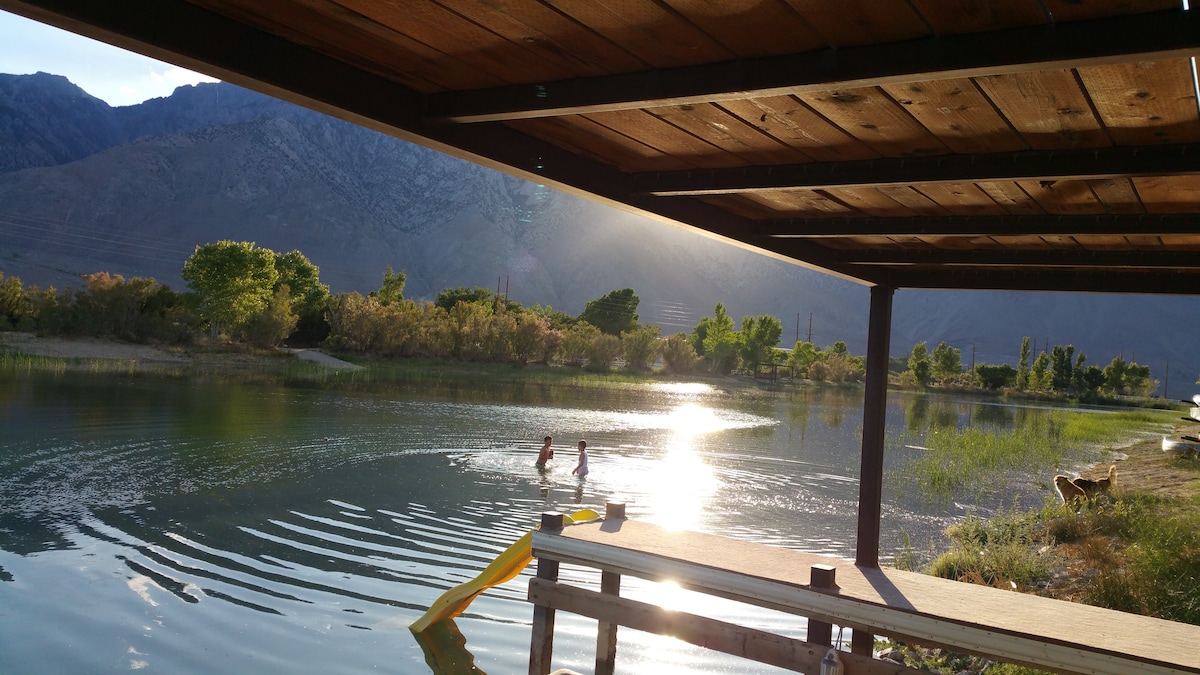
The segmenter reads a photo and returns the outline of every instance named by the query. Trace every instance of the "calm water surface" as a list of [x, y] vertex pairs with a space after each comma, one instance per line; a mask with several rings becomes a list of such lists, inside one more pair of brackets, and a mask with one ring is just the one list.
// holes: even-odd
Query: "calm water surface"
[[[854, 557], [862, 405], [861, 390], [809, 390], [782, 396], [749, 396], [693, 384], [653, 385], [618, 391], [543, 386], [422, 387], [370, 394], [141, 377], [27, 375], [0, 381], [0, 673], [81, 673], [138, 670], [169, 673], [252, 672], [519, 673], [527, 668], [532, 607], [523, 600], [530, 571], [477, 599], [465, 613], [423, 645], [406, 629], [446, 588], [471, 578], [549, 510], [571, 511], [623, 500], [632, 518], [846, 558]], [[784, 672], [717, 655], [668, 639], [622, 630], [617, 665], [621, 673], [715, 673]], [[884, 499], [883, 558], [936, 539], [947, 523], [975, 507], [968, 503], [928, 505], [914, 491], [890, 488]], [[941, 416], [943, 424], [1011, 425], [1012, 409], [966, 401], [892, 394], [889, 404], [889, 438]], [[664, 585], [627, 580], [622, 594], [802, 638], [803, 627], [797, 618], [710, 600]], [[593, 670], [596, 622], [560, 612], [557, 623], [554, 666]], [[544, 475], [532, 467], [541, 438], [553, 434], [558, 456]], [[583, 481], [570, 475], [578, 438], [589, 440], [591, 474]], [[564, 566], [563, 579], [598, 588], [598, 573]], [[888, 456], [891, 464], [918, 450], [899, 445]], [[1045, 496], [1032, 490], [1023, 498], [1038, 504]]]

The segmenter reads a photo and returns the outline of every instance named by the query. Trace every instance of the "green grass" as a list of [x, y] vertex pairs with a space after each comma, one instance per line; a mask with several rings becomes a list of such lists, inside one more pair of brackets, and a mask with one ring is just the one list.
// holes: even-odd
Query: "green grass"
[[1132, 409], [1109, 413], [1099, 413], [1070, 410], [1054, 410], [1026, 417], [1024, 422], [1019, 420], [1011, 430], [1002, 432], [990, 431], [977, 427], [956, 428], [942, 427], [930, 429], [922, 441], [927, 450], [907, 461], [895, 477], [896, 484], [913, 486], [917, 493], [937, 501], [944, 501], [957, 495], [995, 488], [1004, 488], [1009, 475], [1045, 474], [1068, 466], [1098, 459], [1100, 450], [1127, 442], [1138, 434], [1162, 429], [1176, 414], [1169, 411]]

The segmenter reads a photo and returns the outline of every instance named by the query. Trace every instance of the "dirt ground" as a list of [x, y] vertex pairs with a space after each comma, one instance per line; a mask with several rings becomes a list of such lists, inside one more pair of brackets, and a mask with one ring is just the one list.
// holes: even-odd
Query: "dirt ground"
[[[1127, 457], [1116, 461], [1118, 490], [1132, 490], [1165, 497], [1186, 498], [1200, 493], [1200, 471], [1190, 471], [1172, 456], [1162, 451], [1161, 438], [1139, 442], [1120, 451]], [[1200, 422], [1187, 422], [1181, 419], [1176, 424], [1174, 436], [1187, 435], [1200, 437]], [[1108, 471], [1109, 464], [1101, 463], [1080, 474], [1085, 478], [1096, 479], [1104, 477]]]

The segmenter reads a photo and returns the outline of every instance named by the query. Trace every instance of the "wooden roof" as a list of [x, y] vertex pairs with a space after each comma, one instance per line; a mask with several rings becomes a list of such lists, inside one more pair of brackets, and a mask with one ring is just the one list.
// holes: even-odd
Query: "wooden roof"
[[0, 0], [1, 8], [321, 110], [415, 142], [869, 285], [897, 288], [1019, 289], [1193, 294], [1200, 286], [1200, 131], [1193, 58], [1200, 50], [1200, 15], [1180, 9], [1178, 0], [202, 0]]

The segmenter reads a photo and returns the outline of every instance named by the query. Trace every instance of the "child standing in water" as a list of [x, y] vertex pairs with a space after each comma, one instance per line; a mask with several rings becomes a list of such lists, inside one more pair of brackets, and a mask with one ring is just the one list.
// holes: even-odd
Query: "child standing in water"
[[588, 466], [588, 459], [586, 447], [588, 443], [584, 440], [579, 440], [578, 445], [579, 453], [577, 466], [572, 470], [572, 474], [575, 474], [582, 478], [587, 475], [589, 471]]
[[548, 435], [544, 437], [544, 444], [540, 450], [535, 466], [539, 469], [544, 469], [548, 461], [553, 458], [554, 452], [551, 447], [552, 437]]

